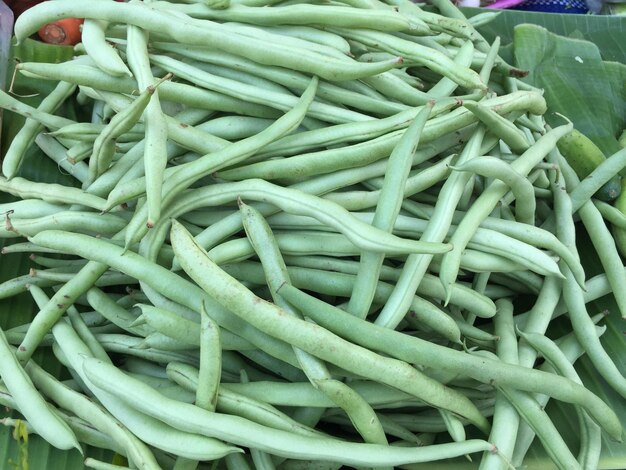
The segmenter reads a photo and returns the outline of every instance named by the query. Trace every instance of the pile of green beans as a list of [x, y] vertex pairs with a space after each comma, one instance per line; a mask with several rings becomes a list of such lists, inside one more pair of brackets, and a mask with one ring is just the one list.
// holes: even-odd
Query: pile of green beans
[[[89, 468], [176, 469], [252, 469], [429, 468], [433, 461], [474, 459], [474, 468], [493, 470], [523, 466], [535, 436], [557, 469], [597, 469], [603, 438], [622, 440], [622, 425], [612, 408], [583, 384], [572, 364], [585, 354], [609, 386], [626, 399], [626, 379], [599, 340], [605, 329], [588, 303], [610, 293], [622, 317], [626, 316], [626, 271], [609, 227], [626, 228], [626, 217], [616, 208], [594, 198], [595, 191], [626, 167], [626, 152], [617, 152], [581, 182], [558, 151], [557, 142], [573, 130], [570, 121], [551, 129], [542, 118], [548, 109], [540, 91], [523, 82], [523, 73], [499, 57], [499, 39], [489, 44], [477, 29], [498, 13], [466, 19], [450, 0], [436, 0], [428, 11], [407, 0], [296, 1], [58, 1], [39, 4], [17, 18], [14, 34], [21, 42], [48, 21], [70, 16], [86, 19], [74, 60], [63, 63], [19, 63], [17, 73], [57, 84], [36, 108], [0, 91], [0, 106], [27, 119], [2, 156], [0, 238], [12, 239], [3, 249], [5, 263], [30, 253], [30, 271], [0, 283], [0, 299], [30, 295], [36, 307], [31, 322], [0, 331], [0, 403], [20, 413], [28, 429], [59, 449], [80, 449]], [[579, 422], [579, 448], [572, 448], [543, 408], [551, 397], [573, 407]], [[28, 179], [26, 154], [37, 148], [39, 158], [50, 157], [73, 184]], [[579, 226], [587, 232], [605, 272], [588, 279], [575, 240]], [[62, 364], [70, 378], [62, 381], [44, 371], [32, 354], [42, 348]], [[69, 99], [91, 110], [89, 121], [78, 122], [58, 113]], [[90, 447], [109, 449], [127, 464], [123, 467], [89, 457]], [[550, 324], [564, 314], [571, 330], [555, 338]]]

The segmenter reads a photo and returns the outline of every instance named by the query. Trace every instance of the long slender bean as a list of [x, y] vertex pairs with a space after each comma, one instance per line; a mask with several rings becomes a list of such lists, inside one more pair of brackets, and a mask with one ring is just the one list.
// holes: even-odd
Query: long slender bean
[[[387, 170], [376, 209], [372, 225], [382, 230], [391, 232], [396, 218], [400, 210], [403, 197], [403, 191], [412, 163], [413, 155], [417, 149], [422, 132], [429, 117], [432, 104], [428, 104], [418, 115], [400, 140], [390, 155]], [[370, 307], [374, 294], [380, 268], [384, 260], [384, 254], [364, 251], [361, 255], [359, 270], [356, 276], [353, 290], [348, 307], [349, 312], [361, 318], [365, 318]]]

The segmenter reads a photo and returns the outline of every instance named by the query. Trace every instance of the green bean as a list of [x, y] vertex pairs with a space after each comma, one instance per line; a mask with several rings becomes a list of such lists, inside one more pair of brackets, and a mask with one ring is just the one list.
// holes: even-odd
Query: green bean
[[[88, 347], [94, 356], [106, 362], [111, 362], [109, 357], [99, 343], [95, 339], [91, 331], [84, 322], [76, 309], [73, 305], [67, 308], [67, 313], [71, 324], [78, 334]], [[36, 286], [30, 286], [29, 291], [39, 308], [43, 308], [49, 301], [49, 298], [42, 289]]]
[[[599, 412], [605, 405], [596, 397], [582, 387], [562, 378], [523, 367], [507, 364], [484, 357], [480, 358], [431, 343], [422, 342], [423, 340], [372, 324], [364, 322], [340, 310], [310, 296], [285, 283], [278, 292], [321, 325], [326, 327], [340, 335], [366, 347], [381, 351], [412, 363], [419, 363], [430, 367], [457, 371], [485, 383], [548, 394], [562, 400], [583, 405], [594, 417], [597, 422], [603, 422], [613, 429], [614, 436], [619, 436], [621, 432], [604, 420], [606, 411]], [[589, 407], [592, 401], [600, 407], [593, 412]]]
[[[264, 41], [250, 42], [246, 37], [229, 32], [225, 27], [216, 23], [200, 20], [183, 19], [177, 16], [154, 10], [139, 4], [125, 5], [113, 5], [108, 2], [89, 2], [78, 5], [74, 3], [66, 5], [72, 10], [68, 15], [84, 18], [90, 18], [136, 25], [146, 30], [163, 33], [181, 42], [203, 45], [212, 44], [227, 52], [232, 52], [264, 64], [277, 65], [318, 74], [320, 77], [332, 80], [349, 80], [378, 73], [391, 68], [397, 64], [397, 60], [387, 62], [370, 64], [361, 64], [348, 60], [340, 61], [300, 49], [295, 51], [287, 45], [279, 46], [275, 44], [269, 49]], [[59, 11], [63, 11], [64, 5], [56, 3], [53, 9], [43, 5], [32, 11], [15, 24], [15, 33], [19, 42], [37, 30], [39, 26], [54, 19], [59, 19]]]
[[270, 119], [247, 116], [238, 116], [230, 115], [211, 119], [199, 125], [197, 128], [203, 131], [224, 139], [231, 140], [238, 140], [249, 137], [267, 128], [273, 121]]
[[68, 208], [68, 206], [57, 204], [48, 203], [37, 199], [20, 199], [0, 204], [0, 219], [4, 221], [7, 215], [14, 216], [21, 218], [35, 218], [54, 214]]
[[451, 21], [454, 19], [461, 22], [468, 30], [463, 31], [464, 35], [457, 35], [460, 37], [466, 37], [467, 39], [471, 39], [475, 41], [479, 50], [483, 50], [489, 47], [488, 44], [482, 36], [471, 24], [467, 19], [463, 12], [459, 9], [457, 5], [448, 0], [433, 0], [433, 5], [443, 14], [445, 19]]
[[44, 400], [18, 361], [2, 330], [0, 330], [0, 376], [15, 401], [19, 411], [41, 436], [54, 447], [65, 450], [75, 448], [83, 452], [74, 434], [69, 427]]
[[383, 95], [389, 101], [397, 101], [406, 106], [420, 106], [426, 104], [428, 101], [437, 99], [437, 96], [426, 93], [413, 87], [394, 74], [390, 73], [384, 73], [372, 76], [361, 79], [364, 83]]
[[489, 129], [505, 143], [516, 153], [521, 153], [525, 151], [529, 148], [529, 144], [523, 132], [518, 129], [512, 122], [490, 109], [478, 103], [468, 101], [464, 101], [462, 105], [476, 115]]
[[626, 229], [626, 216], [618, 209], [612, 205], [603, 201], [596, 199], [592, 199], [593, 203], [596, 207], [605, 220], [609, 222], [612, 225], [621, 229]]
[[516, 200], [516, 217], [519, 222], [531, 225], [535, 225], [535, 196], [532, 183], [518, 173], [509, 165], [498, 158], [484, 156], [474, 158], [459, 166], [452, 166], [452, 170], [473, 172], [482, 176], [499, 179], [505, 183], [510, 187]]
[[[31, 269], [29, 276], [46, 279], [53, 280], [57, 283], [69, 282], [79, 271], [60, 272], [53, 269], [41, 270]], [[112, 272], [104, 272], [94, 283], [95, 286], [102, 287], [123, 285], [127, 285], [134, 282], [134, 280], [128, 276], [120, 273]], [[85, 265], [79, 269], [83, 269], [86, 265]]]
[[0, 229], [0, 238], [27, 237], [32, 236], [40, 231], [54, 227], [60, 230], [108, 235], [114, 234], [125, 227], [127, 222], [123, 219], [115, 214], [99, 214], [95, 212], [77, 211], [61, 211], [51, 215], [41, 216], [37, 218], [30, 218], [26, 219], [18, 218], [5, 218], [5, 226]]
[[64, 147], [50, 135], [40, 134], [34, 139], [37, 146], [63, 170], [75, 178], [82, 183], [88, 178], [88, 168], [85, 163], [78, 161], [73, 161], [68, 157]]
[[[167, 335], [154, 331], [156, 332], [151, 332], [140, 342], [136, 345], [134, 347], [141, 349], [149, 349], [163, 351], [179, 352], [182, 354], [192, 353], [194, 350], [188, 343], [179, 341]], [[142, 323], [134, 323], [134, 325], [140, 324]]]
[[[168, 159], [167, 149], [168, 127], [165, 116], [161, 108], [158, 89], [153, 91], [152, 97], [146, 105], [143, 118], [146, 125], [144, 155], [144, 163], [148, 216], [147, 225], [152, 226], [159, 219], [161, 210], [161, 192], [163, 181], [163, 175]], [[128, 26], [127, 38], [128, 42], [126, 53], [129, 66], [137, 80], [140, 89], [147, 89], [153, 86], [154, 80], [148, 55], [147, 34], [135, 26]]]
[[[100, 123], [77, 122], [77, 123], [70, 124], [47, 134], [57, 138], [74, 140], [78, 141], [91, 142], [95, 141], [99, 134], [106, 128], [106, 124]], [[119, 142], [125, 142], [137, 140], [144, 134], [145, 130], [143, 124], [135, 124], [133, 127], [123, 134], [118, 137]]]
[[77, 188], [65, 186], [53, 183], [45, 183], [30, 181], [20, 177], [15, 177], [10, 180], [0, 176], [0, 190], [18, 197], [25, 199], [35, 198], [54, 204], [74, 204], [89, 207], [101, 211], [106, 207], [106, 200], [101, 198], [87, 193]]
[[81, 34], [81, 41], [86, 53], [87, 53], [100, 69], [110, 75], [117, 76], [127, 75], [132, 76], [131, 72], [119, 55], [111, 45], [106, 42], [105, 33], [109, 23], [92, 19], [87, 19], [83, 24]]
[[280, 46], [286, 44], [293, 48], [297, 48], [302, 50], [325, 55], [333, 59], [341, 61], [352, 55], [347, 55], [342, 52], [335, 49], [319, 43], [301, 39], [295, 36], [288, 36], [277, 34], [269, 28], [264, 28], [256, 25], [252, 26], [240, 22], [238, 23], [224, 23], [223, 25], [228, 31], [238, 35], [253, 39], [266, 41], [269, 46], [275, 44]]
[[[265, 427], [241, 418], [214, 413], [168, 399], [157, 392], [125, 375], [113, 366], [109, 367], [95, 359], [87, 358], [84, 362], [85, 372], [99, 387], [146, 412], [179, 427], [207, 435], [221, 436], [228, 441], [286, 457], [305, 458], [314, 458], [324, 460], [341, 461], [347, 464], [366, 465], [391, 465], [407, 462], [422, 461], [433, 457], [433, 447], [437, 447], [437, 458], [443, 458], [475, 451], [492, 449], [490, 444], [480, 440], [471, 440], [464, 443], [457, 443], [453, 446], [445, 444], [414, 449], [393, 448], [374, 444], [360, 444], [341, 442], [333, 439], [311, 438], [291, 434]], [[117, 387], [111, 387], [110, 378], [103, 381], [105, 374], [115, 374]], [[124, 393], [119, 392], [123, 386]]]
[[133, 325], [137, 317], [124, 308], [120, 306], [101, 290], [96, 287], [93, 287], [86, 291], [87, 300], [92, 307], [103, 316], [112, 323], [127, 331], [141, 336], [145, 336], [151, 332], [151, 330], [141, 325]]
[[577, 211], [606, 183], [618, 174], [626, 165], [626, 149], [622, 149], [606, 159], [577, 185], [571, 190], [570, 195], [572, 199], [572, 207], [573, 213]]
[[481, 13], [472, 16], [467, 18], [468, 22], [475, 28], [483, 26], [495, 20], [503, 12], [499, 11], [489, 11]]
[[[326, 408], [334, 406], [333, 402], [320, 391], [316, 389], [308, 382], [295, 383], [260, 381], [246, 384], [233, 383], [227, 384], [221, 384], [223, 388], [245, 396], [279, 406], [317, 407]], [[377, 408], [392, 403], [409, 401], [412, 397], [408, 394], [375, 382], [356, 380], [351, 382], [351, 386], [372, 406]]]
[[217, 397], [221, 374], [221, 343], [218, 325], [211, 319], [203, 308], [201, 312], [200, 353], [200, 364], [198, 382], [195, 402], [197, 406], [210, 411], [215, 411]]
[[[2, 161], [2, 173], [8, 179], [13, 178], [18, 172], [23, 160], [25, 154], [28, 148], [42, 129], [40, 122], [31, 118], [27, 118], [23, 126], [11, 140]], [[41, 112], [54, 112], [76, 89], [75, 85], [65, 82], [59, 82], [53, 91], [46, 96], [39, 105], [38, 110]]]
[[[418, 146], [422, 132], [434, 103], [429, 103], [417, 116], [408, 128], [390, 155], [386, 174], [377, 204], [372, 226], [391, 233], [397, 216], [400, 210], [403, 197], [403, 190], [412, 164], [413, 156]], [[349, 313], [365, 319], [375, 293], [375, 288], [384, 259], [384, 253], [364, 251], [361, 255], [359, 270], [356, 276], [353, 290], [348, 307]]]
[[344, 38], [311, 26], [291, 25], [276, 25], [268, 28], [257, 25], [255, 27], [277, 34], [300, 39], [306, 41], [330, 47], [350, 56], [350, 45]]
[[42, 308], [32, 321], [31, 326], [28, 330], [24, 339], [18, 349], [16, 356], [22, 363], [26, 363], [43, 337], [58, 320], [72, 303], [83, 293], [97, 281], [108, 268], [108, 266], [97, 262], [91, 262], [86, 265], [55, 293], [48, 303]]
[[429, 34], [428, 27], [419, 18], [403, 15], [393, 10], [379, 10], [373, 11], [332, 5], [320, 6], [301, 4], [269, 8], [248, 7], [243, 5], [232, 5], [226, 10], [217, 10], [202, 8], [198, 5], [175, 5], [176, 10], [183, 12], [191, 17], [224, 21], [248, 23], [256, 25], [295, 25], [320, 24], [356, 28], [371, 28], [381, 31], [408, 31], [414, 34]]
[[111, 464], [106, 462], [101, 461], [91, 457], [89, 457], [84, 460], [84, 465], [88, 468], [92, 468], [96, 470], [119, 470], [130, 469], [130, 467]]
[[[450, 240], [454, 246], [453, 250], [443, 257], [440, 274], [440, 278], [445, 287], [456, 278], [458, 270], [459, 255], [478, 226], [488, 215], [498, 201], [508, 190], [506, 184], [500, 181], [495, 181], [481, 194], [468, 211]], [[512, 163], [511, 167], [519, 173], [525, 175], [553, 149], [560, 137], [570, 132], [572, 127], [571, 123], [554, 129], [543, 136], [531, 147]]]
[[522, 417], [533, 429], [540, 439], [546, 451], [558, 468], [563, 469], [579, 469], [581, 468], [576, 459], [571, 453], [558, 431], [548, 416], [540, 405], [530, 396], [523, 392], [516, 390], [505, 388], [501, 388], [502, 392], [513, 405]]
[[[354, 281], [354, 276], [349, 274], [357, 274], [358, 263], [348, 262], [342, 270], [348, 273], [336, 273], [304, 268], [290, 267], [289, 272], [293, 282], [299, 287], [308, 288], [323, 294], [349, 297]], [[441, 308], [416, 295], [409, 305], [421, 323], [451, 341], [458, 342], [459, 333], [458, 329], [448, 316]], [[461, 306], [481, 317], [491, 318], [495, 313], [495, 307], [492, 301], [461, 284], [457, 284], [454, 289], [452, 304]], [[240, 279], [264, 282], [259, 267], [251, 263], [244, 262], [233, 265], [222, 266], [227, 272]], [[425, 277], [416, 294], [442, 299], [445, 295], [436, 277], [432, 276]], [[393, 290], [393, 285], [379, 281], [374, 299], [378, 303], [384, 303]], [[333, 263], [333, 271], [342, 263]], [[398, 279], [394, 274], [389, 280]]]
[[[499, 459], [485, 452], [481, 461], [480, 469], [505, 469], [507, 464], [512, 458], [520, 417], [514, 407], [506, 398], [501, 391], [497, 391], [491, 436], [493, 441], [498, 443]], [[499, 308], [495, 318], [495, 332], [499, 337], [496, 349], [498, 355], [503, 362], [519, 364], [517, 344], [513, 321], [513, 305], [509, 299], [496, 301]]]
[[[74, 123], [72, 120], [59, 116], [54, 115], [43, 110], [53, 108], [46, 106], [42, 108], [34, 108], [14, 98], [0, 89], [0, 107], [21, 115], [31, 120], [39, 123], [39, 124], [49, 128], [56, 129], [60, 128], [66, 125]], [[58, 100], [58, 95], [54, 97]]]
[[41, 287], [50, 287], [58, 284], [56, 281], [45, 279], [34, 278], [29, 275], [22, 275], [0, 283], [0, 299], [6, 299], [27, 291], [30, 284]]
[[[448, 77], [444, 77], [428, 91], [428, 93], [438, 98], [451, 96], [459, 85]], [[468, 40], [458, 51], [454, 59], [455, 65], [459, 67], [469, 67], [471, 64], [471, 60], [474, 53], [474, 44]], [[484, 76], [480, 78], [485, 82]]]
[[574, 331], [578, 340], [584, 348], [599, 374], [608, 382], [610, 386], [622, 396], [626, 396], [626, 380], [619, 370], [616, 366], [614, 361], [607, 353], [601, 344], [597, 336], [592, 322], [589, 316], [583, 299], [582, 290], [577, 284], [570, 282], [572, 276], [568, 269], [565, 269], [566, 281], [563, 286], [563, 297], [568, 309], [568, 314]]

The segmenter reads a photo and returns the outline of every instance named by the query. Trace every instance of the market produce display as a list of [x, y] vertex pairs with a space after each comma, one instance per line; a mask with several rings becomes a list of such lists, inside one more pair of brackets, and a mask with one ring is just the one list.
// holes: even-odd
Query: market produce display
[[[39, 435], [57, 449], [82, 451], [90, 468], [186, 469], [207, 468], [247, 469], [428, 468], [443, 460], [471, 461], [470, 468], [505, 469], [523, 466], [530, 445], [537, 439], [556, 469], [597, 469], [604, 440], [621, 441], [624, 427], [615, 411], [582, 380], [573, 364], [584, 355], [611, 389], [626, 399], [626, 379], [601, 342], [605, 313], [586, 309], [589, 303], [608, 294], [616, 304], [612, 316], [626, 316], [626, 273], [619, 250], [624, 250], [626, 219], [620, 173], [626, 165], [626, 148], [607, 155], [563, 116], [550, 116], [544, 92], [522, 80], [527, 73], [502, 58], [499, 39], [489, 42], [476, 29], [498, 15], [491, 11], [467, 18], [448, 0], [433, 0], [434, 10], [407, 1], [283, 2], [240, 1], [128, 2], [57, 0], [36, 5], [15, 21], [15, 40], [23, 43], [43, 26], [65, 18], [85, 18], [74, 58], [61, 62], [21, 62], [15, 66], [17, 75], [51, 83], [51, 90], [35, 107], [10, 92], [0, 92], [0, 107], [24, 117], [26, 122], [6, 146], [0, 178], [3, 262], [30, 252], [34, 268], [0, 284], [0, 299], [30, 294], [37, 307], [31, 322], [0, 331], [0, 402], [25, 420], [3, 419], [3, 423]], [[64, 183], [28, 176], [33, 148], [54, 161]], [[576, 416], [576, 430], [558, 428], [544, 408], [550, 398], [566, 404]], [[587, 274], [577, 241], [582, 231], [590, 240], [604, 272]], [[61, 378], [38, 365], [37, 353], [45, 348], [64, 368]], [[109, 450], [107, 463], [89, 454], [92, 449]], [[554, 336], [551, 325], [567, 324], [567, 332]], [[68, 103], [80, 106], [80, 113], [65, 114]], [[580, 437], [575, 447], [565, 434], [573, 432]]]

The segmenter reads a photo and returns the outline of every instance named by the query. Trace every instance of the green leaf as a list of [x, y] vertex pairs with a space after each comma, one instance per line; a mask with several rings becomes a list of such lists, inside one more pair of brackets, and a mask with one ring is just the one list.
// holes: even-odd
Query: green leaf
[[[626, 63], [626, 43], [624, 39], [626, 32], [626, 22], [623, 17], [598, 15], [560, 14], [511, 10], [500, 10], [500, 14], [495, 20], [479, 29], [488, 41], [492, 41], [496, 36], [500, 36], [503, 44], [513, 43], [513, 31], [516, 26], [525, 23], [533, 24], [541, 26], [553, 33], [567, 38], [584, 39], [594, 43], [599, 49], [604, 60]], [[486, 11], [482, 8], [461, 8], [465, 15], [469, 17]]]
[[539, 88], [543, 88], [549, 111], [545, 118], [553, 127], [563, 120], [553, 113], [561, 113], [570, 119], [576, 128], [588, 137], [608, 156], [620, 149], [617, 139], [625, 125], [624, 114], [626, 103], [623, 96], [624, 80], [626, 76], [626, 65], [615, 63], [607, 64], [603, 59], [597, 46], [589, 41], [562, 37], [552, 33], [540, 26], [529, 24], [523, 24], [515, 27], [513, 40], [515, 65], [530, 72], [524, 80]]

